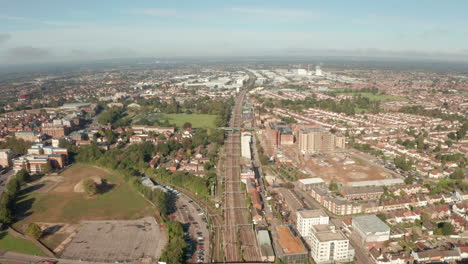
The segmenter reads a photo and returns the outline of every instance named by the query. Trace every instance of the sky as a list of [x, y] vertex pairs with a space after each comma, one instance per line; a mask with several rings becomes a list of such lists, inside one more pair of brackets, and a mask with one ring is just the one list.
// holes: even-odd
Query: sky
[[210, 56], [363, 56], [421, 58], [468, 61], [468, 1], [396, 0], [388, 1], [362, 0], [358, 1], [270, 0], [261, 1], [251, 0], [165, 0], [91, 0], [70, 1], [58, 0], [0, 0], [0, 64], [20, 64], [108, 59], [112, 58]]

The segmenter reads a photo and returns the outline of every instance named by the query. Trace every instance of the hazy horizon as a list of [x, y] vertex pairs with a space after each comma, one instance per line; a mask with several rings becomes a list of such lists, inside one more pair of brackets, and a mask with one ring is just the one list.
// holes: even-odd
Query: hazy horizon
[[468, 9], [468, 3], [461, 1], [452, 1], [448, 4], [437, 1], [398, 1], [388, 2], [362, 1], [357, 4], [344, 1], [290, 1], [286, 4], [279, 1], [224, 1], [180, 1], [157, 3], [150, 1], [129, 2], [125, 1], [77, 2], [45, 1], [12, 1], [3, 3], [0, 13], [0, 65], [84, 61], [116, 58], [210, 56], [338, 56], [429, 59], [452, 61], [468, 61], [468, 22], [463, 11]]

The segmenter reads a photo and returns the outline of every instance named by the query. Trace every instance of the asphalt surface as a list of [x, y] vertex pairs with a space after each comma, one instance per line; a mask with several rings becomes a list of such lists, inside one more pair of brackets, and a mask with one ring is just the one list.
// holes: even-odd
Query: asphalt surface
[[[176, 211], [172, 214], [175, 218], [175, 219], [188, 227], [185, 238], [187, 243], [191, 245], [191, 249], [186, 256], [188, 263], [209, 262], [208, 256], [210, 256], [210, 234], [207, 216], [202, 207], [201, 207], [189, 197], [182, 193], [180, 193], [176, 202]], [[197, 238], [203, 238], [200, 240]]]

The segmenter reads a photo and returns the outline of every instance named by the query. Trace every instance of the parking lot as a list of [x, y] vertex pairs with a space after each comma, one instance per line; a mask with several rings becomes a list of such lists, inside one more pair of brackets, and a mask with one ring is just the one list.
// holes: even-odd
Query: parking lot
[[209, 254], [210, 241], [209, 238], [209, 230], [206, 216], [200, 207], [188, 197], [183, 194], [180, 194], [176, 202], [177, 209], [173, 215], [174, 218], [182, 223], [184, 227], [185, 239], [189, 247], [186, 255], [187, 263], [194, 263], [211, 262], [208, 258]]
[[113, 221], [85, 221], [81, 222], [77, 232], [72, 235], [72, 239], [69, 245], [68, 244], [60, 257], [77, 260], [110, 262], [125, 261], [125, 262], [145, 259], [153, 261], [159, 259], [163, 249], [167, 243], [167, 236], [157, 223], [153, 217], [148, 217], [137, 220]]

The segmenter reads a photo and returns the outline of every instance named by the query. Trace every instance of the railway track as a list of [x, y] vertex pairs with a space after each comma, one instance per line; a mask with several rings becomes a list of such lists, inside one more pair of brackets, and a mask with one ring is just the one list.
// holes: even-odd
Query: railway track
[[[224, 181], [224, 199], [223, 203], [224, 213], [223, 240], [223, 246], [225, 254], [225, 261], [230, 262], [253, 261], [260, 261], [261, 259], [254, 229], [251, 220], [251, 215], [246, 202], [246, 194], [241, 187], [240, 174], [240, 131], [228, 131], [225, 144]], [[246, 89], [239, 94], [232, 112], [230, 123], [230, 127], [242, 127], [241, 111], [246, 91]]]

